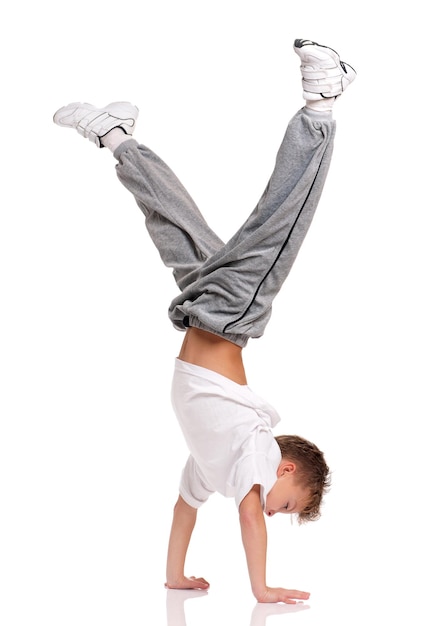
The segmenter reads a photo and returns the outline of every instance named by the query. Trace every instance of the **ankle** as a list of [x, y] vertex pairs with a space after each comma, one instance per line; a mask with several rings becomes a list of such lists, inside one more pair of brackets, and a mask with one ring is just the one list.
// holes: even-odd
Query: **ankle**
[[101, 145], [107, 148], [114, 153], [121, 143], [126, 141], [131, 138], [126, 133], [121, 127], [115, 127], [107, 133], [100, 138]]
[[317, 100], [306, 100], [306, 107], [309, 109], [320, 112], [328, 112], [332, 111], [334, 103], [336, 99], [334, 96], [329, 98], [325, 98]]

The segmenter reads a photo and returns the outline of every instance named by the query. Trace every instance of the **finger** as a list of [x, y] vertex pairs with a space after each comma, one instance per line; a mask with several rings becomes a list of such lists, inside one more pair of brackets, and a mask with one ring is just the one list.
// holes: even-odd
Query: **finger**
[[208, 581], [207, 581], [202, 577], [197, 578], [192, 576], [192, 577], [189, 578], [192, 580], [194, 580], [203, 582], [207, 584], [208, 584]]
[[190, 577], [189, 580], [192, 581], [193, 584], [201, 588], [205, 588], [209, 586], [209, 583], [203, 578]]
[[308, 599], [309, 599], [310, 595], [310, 593], [296, 590], [287, 590], [286, 593], [287, 597], [301, 600]]

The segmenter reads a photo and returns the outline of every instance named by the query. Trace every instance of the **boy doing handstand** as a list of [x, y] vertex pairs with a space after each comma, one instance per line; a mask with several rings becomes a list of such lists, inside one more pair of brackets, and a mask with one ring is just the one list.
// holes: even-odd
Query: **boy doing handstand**
[[329, 485], [329, 470], [322, 452], [312, 443], [298, 436], [272, 435], [272, 429], [280, 419], [273, 407], [255, 395], [248, 385], [242, 359], [242, 351], [249, 339], [261, 336], [271, 315], [272, 302], [286, 279], [313, 218], [329, 168], [335, 132], [332, 110], [335, 101], [357, 75], [352, 67], [342, 62], [334, 50], [309, 40], [297, 39], [293, 47], [301, 60], [302, 83], [305, 105], [290, 121], [276, 158], [275, 169], [256, 208], [234, 236], [226, 244], [211, 230], [186, 190], [168, 166], [152, 151], [132, 138], [139, 109], [126, 102], [115, 102], [101, 109], [85, 103], [73, 103], [58, 110], [54, 116], [55, 124], [75, 129], [100, 147], [110, 148], [118, 162], [116, 168], [118, 178], [133, 195], [145, 218], [146, 227], [165, 265], [171, 268], [180, 292], [170, 304], [169, 316], [175, 328], [185, 332], [179, 356], [176, 360], [172, 388], [172, 403], [190, 452], [181, 477], [179, 497], [175, 505], [168, 549], [166, 586], [173, 589], [206, 589], [209, 585], [206, 579], [186, 576], [184, 568], [187, 551], [199, 508], [214, 491], [234, 499], [239, 513], [241, 532], [252, 590], [258, 602], [294, 602], [310, 597], [307, 592], [268, 586], [266, 580], [267, 535], [264, 514], [288, 513], [297, 515], [299, 523], [318, 519], [323, 496]]

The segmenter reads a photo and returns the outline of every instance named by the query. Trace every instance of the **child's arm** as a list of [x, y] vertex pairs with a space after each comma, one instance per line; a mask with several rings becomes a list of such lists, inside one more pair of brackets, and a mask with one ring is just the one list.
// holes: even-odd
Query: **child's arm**
[[256, 484], [242, 501], [239, 508], [241, 530], [251, 584], [253, 593], [258, 602], [264, 603], [275, 602], [284, 602], [288, 604], [295, 604], [296, 599], [305, 600], [309, 598], [310, 593], [293, 590], [289, 590], [281, 588], [271, 588], [266, 585], [267, 532], [260, 499], [260, 486]]
[[167, 579], [166, 586], [170, 589], [207, 589], [210, 585], [205, 579], [193, 577], [188, 578], [184, 574], [184, 568], [186, 555], [193, 529], [196, 522], [197, 510], [189, 505], [179, 496], [174, 508], [173, 521], [171, 529], [168, 549], [167, 566]]

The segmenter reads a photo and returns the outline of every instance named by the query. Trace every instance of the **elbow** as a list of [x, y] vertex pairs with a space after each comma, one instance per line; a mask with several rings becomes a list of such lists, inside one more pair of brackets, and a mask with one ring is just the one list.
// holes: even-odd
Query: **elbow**
[[239, 510], [239, 517], [240, 523], [242, 527], [252, 527], [256, 525], [256, 523], [260, 516], [258, 512], [252, 510], [247, 508]]
[[264, 518], [262, 509], [257, 507], [250, 507], [246, 506], [241, 508], [239, 512], [239, 518], [242, 529], [247, 530], [252, 530], [262, 526], [264, 522]]

